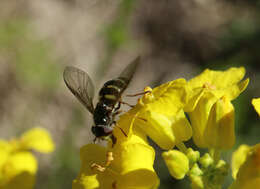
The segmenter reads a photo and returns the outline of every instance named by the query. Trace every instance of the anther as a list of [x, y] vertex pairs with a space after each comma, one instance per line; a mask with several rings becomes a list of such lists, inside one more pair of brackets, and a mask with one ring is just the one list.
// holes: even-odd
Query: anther
[[109, 166], [114, 159], [113, 154], [113, 152], [109, 152], [109, 150], [106, 155], [106, 161], [105, 165], [106, 167]]
[[205, 88], [215, 90], [216, 88], [217, 87], [208, 82], [207, 82], [203, 84], [203, 88]]
[[113, 152], [109, 151], [108, 151], [106, 155], [106, 161], [104, 166], [101, 165], [96, 163], [91, 164], [91, 168], [92, 170], [94, 169], [100, 172], [104, 172], [106, 169], [111, 163], [114, 159], [113, 154]]
[[106, 168], [98, 164], [94, 163], [91, 165], [91, 168], [92, 170], [95, 169], [99, 171], [100, 172], [104, 172]]

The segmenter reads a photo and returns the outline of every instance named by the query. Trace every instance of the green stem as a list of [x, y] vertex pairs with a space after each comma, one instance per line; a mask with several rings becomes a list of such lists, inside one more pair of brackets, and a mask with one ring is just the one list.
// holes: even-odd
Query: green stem
[[182, 152], [186, 154], [187, 150], [187, 148], [183, 142], [176, 144], [176, 147]]
[[216, 149], [210, 149], [209, 154], [210, 152], [210, 156], [213, 158], [215, 165], [220, 159], [221, 151]]

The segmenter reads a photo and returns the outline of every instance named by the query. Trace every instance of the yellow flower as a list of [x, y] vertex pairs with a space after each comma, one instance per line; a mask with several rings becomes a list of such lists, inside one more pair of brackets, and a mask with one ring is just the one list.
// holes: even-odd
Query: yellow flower
[[244, 146], [241, 147], [233, 154], [232, 159], [232, 168], [233, 174], [236, 179], [234, 183], [230, 186], [230, 189], [246, 189], [259, 188], [260, 184], [260, 144], [256, 145], [252, 147]]
[[256, 99], [252, 99], [252, 104], [254, 107], [259, 116], [260, 116], [260, 98], [254, 98]]
[[8, 141], [0, 140], [0, 188], [11, 189], [19, 188], [22, 189], [29, 189], [33, 188], [38, 165], [36, 159], [30, 151], [30, 150], [34, 150], [46, 153], [53, 151], [54, 145], [47, 131], [43, 129], [39, 128], [34, 129], [30, 130], [22, 135], [21, 138]]
[[[146, 141], [146, 137], [137, 129], [133, 129], [131, 136], [122, 136], [118, 128], [114, 133], [117, 141], [114, 147], [105, 147], [94, 144], [88, 144], [82, 147], [80, 151], [81, 163], [82, 163], [79, 175], [73, 182], [72, 188], [75, 189], [116, 189], [153, 189], [157, 188], [159, 184], [159, 180], [153, 168], [155, 153], [153, 149]], [[108, 151], [112, 153], [114, 158], [110, 165], [102, 170], [98, 170], [91, 168], [94, 163], [98, 165], [106, 165], [106, 155]], [[130, 120], [125, 116], [121, 117], [116, 127], [124, 127], [119, 124], [126, 123]]]
[[187, 140], [191, 138], [192, 134], [192, 130], [188, 120], [187, 120], [183, 110], [183, 108], [189, 99], [188, 98], [188, 90], [186, 86], [187, 84], [184, 79], [179, 79], [174, 81], [169, 82], [162, 85], [153, 89], [146, 87], [145, 90], [146, 94], [144, 94], [142, 98], [139, 99], [137, 105], [133, 109], [128, 112], [128, 116], [132, 116], [133, 120], [130, 125], [127, 131], [131, 131], [131, 127], [138, 127], [148, 136], [158, 144], [161, 148], [166, 149], [171, 149], [177, 144]]
[[[196, 98], [192, 102], [187, 104], [184, 109], [188, 113], [193, 131], [193, 139], [196, 145], [202, 148], [211, 147], [208, 143], [205, 138], [205, 131], [207, 126], [209, 115], [211, 111], [213, 105], [222, 98], [226, 98], [226, 105], [231, 101], [237, 97], [248, 85], [249, 79], [241, 81], [245, 74], [245, 69], [241, 67], [242, 68], [231, 68], [225, 71], [215, 71], [207, 69], [198, 76], [190, 80], [188, 83], [189, 88], [193, 90]], [[214, 144], [223, 148], [229, 148], [234, 141], [228, 141], [226, 146], [222, 144]], [[225, 135], [233, 136], [233, 133], [226, 133]], [[230, 107], [229, 105], [225, 107]], [[226, 129], [230, 131], [232, 130]]]

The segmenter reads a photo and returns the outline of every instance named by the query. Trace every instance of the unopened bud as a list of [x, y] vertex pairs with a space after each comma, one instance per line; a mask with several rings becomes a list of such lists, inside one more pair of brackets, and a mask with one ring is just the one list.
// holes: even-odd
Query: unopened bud
[[189, 161], [186, 155], [183, 153], [177, 150], [170, 150], [166, 152], [164, 152], [162, 153], [162, 157], [163, 157], [165, 161], [169, 171], [172, 176], [177, 179], [183, 179], [186, 174], [189, 170]]

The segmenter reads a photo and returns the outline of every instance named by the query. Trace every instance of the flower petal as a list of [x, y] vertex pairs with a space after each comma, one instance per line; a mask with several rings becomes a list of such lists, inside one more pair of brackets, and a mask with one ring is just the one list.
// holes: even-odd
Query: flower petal
[[44, 153], [49, 153], [53, 151], [55, 147], [53, 142], [48, 131], [42, 128], [33, 128], [22, 135], [21, 139], [22, 145], [25, 149], [31, 149]]
[[112, 189], [112, 185], [115, 179], [109, 174], [106, 172], [102, 173], [91, 169], [91, 165], [94, 163], [101, 164], [99, 165], [104, 165], [106, 160], [106, 148], [95, 144], [90, 144], [83, 146], [80, 150], [81, 164], [81, 168], [79, 174], [75, 180], [74, 180], [72, 185], [72, 189], [94, 189], [98, 188], [103, 189], [109, 188], [109, 185]]
[[209, 92], [204, 92], [204, 94], [200, 99], [195, 108], [193, 111], [188, 113], [193, 131], [193, 140], [195, 144], [199, 147], [203, 148], [207, 147], [207, 143], [204, 138], [204, 134], [206, 127], [210, 110], [213, 105], [217, 100], [216, 96], [213, 93]]
[[[0, 140], [0, 171], [7, 160], [11, 150], [11, 147], [9, 143], [3, 140]], [[0, 178], [1, 176], [1, 170], [0, 172]]]
[[142, 129], [142, 131], [156, 142], [161, 148], [165, 149], [169, 149], [173, 148], [175, 144], [189, 139], [191, 137], [192, 133], [191, 127], [182, 110], [188, 100], [188, 89], [186, 86], [186, 81], [183, 79], [179, 79], [164, 84], [154, 89], [146, 88], [149, 92], [147, 93], [139, 100], [138, 105], [144, 107], [140, 108], [140, 109], [133, 125]]
[[224, 89], [223, 90], [224, 95], [229, 99], [232, 100], [236, 98], [245, 90], [249, 83], [249, 79], [248, 78], [244, 80], [240, 82], [239, 82], [236, 84], [230, 86]]
[[173, 115], [177, 112], [184, 107], [188, 100], [188, 93], [186, 85], [186, 81], [183, 79], [179, 79], [172, 81], [162, 85], [153, 89], [151, 93], [148, 93], [144, 95], [141, 99], [141, 101], [148, 110], [151, 110], [169, 116]]
[[190, 80], [188, 83], [194, 88], [202, 87], [205, 83], [207, 83], [215, 87], [216, 88], [225, 88], [232, 85], [237, 83], [238, 82], [244, 77], [245, 73], [245, 68], [243, 67], [239, 67], [241, 68], [231, 68], [225, 71], [216, 71], [207, 69], [205, 70], [199, 75]]
[[245, 162], [247, 155], [248, 151], [249, 153], [250, 147], [251, 146], [245, 145], [240, 145], [238, 149], [234, 152], [233, 151], [232, 158], [232, 176], [235, 180], [236, 179], [237, 173], [241, 165]]
[[259, 116], [260, 116], [260, 98], [255, 98], [253, 99], [252, 100], [252, 104], [254, 107]]
[[208, 120], [204, 134], [204, 138], [208, 148], [221, 149], [231, 149], [235, 142], [234, 123], [234, 108], [230, 101], [224, 96], [224, 97], [216, 101], [216, 102], [212, 107], [209, 116]]
[[148, 145], [133, 143], [124, 143], [115, 146], [113, 150], [115, 159], [112, 163], [112, 167], [119, 172], [123, 176], [117, 182], [118, 188], [128, 187], [139, 188], [151, 188], [157, 184], [158, 180], [157, 176], [153, 168], [153, 164], [155, 156], [155, 152], [154, 152], [153, 148]]
[[106, 168], [104, 172], [96, 171], [91, 169], [91, 165], [94, 163], [101, 165], [105, 165], [107, 148], [97, 145], [93, 144], [89, 144], [81, 148], [81, 160], [82, 164], [80, 172], [77, 178], [73, 182], [73, 189], [94, 189], [98, 188], [103, 189], [109, 189], [115, 187], [119, 189], [128, 188], [151, 188], [158, 184], [158, 180], [157, 176], [154, 171], [153, 167], [153, 163], [155, 154], [153, 148], [147, 145], [135, 143], [131, 143], [134, 141], [129, 140], [125, 140], [123, 143], [117, 143], [113, 148], [109, 149], [112, 150], [114, 159], [109, 167]]
[[155, 111], [150, 110], [140, 114], [140, 116], [147, 120], [146, 122], [136, 122], [135, 125], [136, 126], [142, 129], [143, 132], [145, 133], [163, 149], [172, 149], [176, 144], [189, 139], [192, 135], [192, 130], [190, 125], [183, 111], [181, 110], [174, 115], [170, 116], [166, 116], [165, 114], [158, 113]]
[[[136, 140], [135, 142], [139, 143], [148, 144], [146, 136], [144, 133], [140, 132], [140, 129], [133, 127], [134, 122], [137, 121], [143, 121], [140, 116], [139, 118], [139, 113], [141, 110], [142, 105], [138, 104], [133, 108], [131, 109], [127, 112], [120, 116], [119, 120], [116, 122], [116, 126], [114, 127], [113, 134], [116, 138], [119, 143], [122, 141], [128, 140], [131, 138], [132, 140]], [[133, 138], [130, 137], [134, 136], [133, 137]]]
[[4, 189], [23, 188], [29, 189], [33, 188], [35, 180], [35, 176], [37, 169], [37, 161], [34, 157], [30, 152], [19, 152], [9, 156], [4, 166], [2, 169], [4, 178], [3, 180], [4, 182]]

